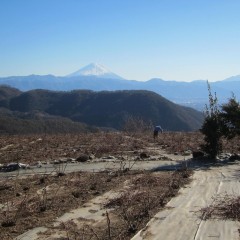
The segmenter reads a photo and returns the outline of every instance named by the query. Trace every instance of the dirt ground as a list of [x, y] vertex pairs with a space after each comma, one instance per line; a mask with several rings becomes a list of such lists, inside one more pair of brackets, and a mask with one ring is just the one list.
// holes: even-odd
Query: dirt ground
[[[11, 136], [4, 135], [0, 136], [0, 162], [1, 164], [13, 162], [19, 162], [33, 164], [39, 161], [51, 161], [62, 158], [76, 158], [81, 154], [93, 155], [95, 157], [100, 157], [108, 155], [120, 156], [127, 152], [127, 154], [134, 154], [138, 151], [148, 151], [149, 147], [153, 146], [164, 149], [167, 153], [183, 154], [187, 150], [194, 151], [199, 150], [200, 146], [203, 142], [203, 136], [198, 132], [192, 132], [188, 133], [180, 132], [166, 132], [162, 134], [154, 141], [151, 131], [147, 133], [137, 134], [118, 133], [72, 134], [46, 135], [17, 135]], [[240, 152], [239, 137], [231, 140], [223, 141], [223, 152]]]
[[[85, 173], [81, 172], [77, 173], [67, 174], [63, 176], [34, 176], [23, 179], [10, 179], [0, 182], [0, 202], [2, 205], [0, 216], [1, 221], [0, 234], [1, 239], [11, 239], [34, 227], [43, 226], [50, 227], [55, 218], [71, 210], [82, 206], [92, 198], [101, 195], [105, 192], [114, 189], [122, 188], [124, 182], [129, 181], [129, 188], [127, 192], [118, 196], [110, 201], [103, 203], [102, 207], [110, 207], [114, 209], [111, 213], [114, 218], [114, 227], [111, 229], [113, 238], [121, 235], [122, 239], [128, 239], [137, 231], [161, 208], [165, 205], [169, 198], [176, 195], [179, 188], [188, 181], [189, 172], [165, 172], [161, 173], [139, 172], [131, 172], [111, 175], [107, 173]], [[102, 239], [105, 239], [106, 231], [102, 231], [102, 227], [96, 226], [93, 231]], [[76, 234], [79, 230], [68, 222], [69, 229], [67, 230], [70, 235]], [[87, 239], [91, 239], [93, 232], [85, 233]], [[126, 224], [123, 213], [128, 217]], [[78, 238], [69, 238], [72, 239], [81, 239], [80, 235]]]
[[[134, 171], [124, 168], [111, 172], [103, 172], [99, 173], [87, 172], [64, 173], [64, 171], [50, 175], [34, 175], [26, 177], [16, 177], [0, 179], [0, 239], [12, 239], [29, 230], [38, 227], [44, 227], [45, 231], [39, 235], [39, 239], [129, 239], [142, 229], [155, 214], [166, 205], [169, 200], [177, 194], [180, 188], [185, 186], [190, 180], [191, 172], [186, 170], [162, 172]], [[38, 136], [34, 135], [18, 136], [0, 136], [0, 163], [21, 162], [35, 165], [38, 161], [51, 161], [63, 158], [76, 158], [83, 154], [90, 155], [92, 159], [107, 156], [112, 156], [125, 159], [122, 156], [139, 156], [143, 154], [150, 156], [156, 154], [156, 149], [160, 149], [168, 153], [182, 155], [199, 149], [200, 145], [203, 141], [202, 135], [198, 133], [163, 133], [155, 142], [150, 134], [127, 135], [122, 133], [99, 133], [95, 134], [69, 135], [44, 135]], [[228, 152], [239, 153], [239, 139], [224, 142], [224, 150]], [[76, 219], [62, 217], [67, 213], [73, 214], [74, 210], [84, 212], [84, 208], [87, 213], [86, 218], [80, 218], [77, 212]], [[97, 210], [92, 207], [88, 208], [89, 204], [93, 206], [100, 204]], [[98, 201], [101, 197], [106, 195], [103, 200]], [[100, 202], [96, 204], [95, 200]]]
[[143, 151], [149, 147], [149, 145], [153, 143], [153, 139], [148, 136], [143, 137], [141, 136], [127, 136], [121, 133], [100, 133], [94, 134], [88, 133], [90, 134], [66, 135], [68, 134], [60, 135], [40, 135], [4, 136], [0, 136], [0, 163], [21, 162], [31, 164], [41, 161], [51, 161], [62, 158], [77, 158], [79, 155], [84, 154], [92, 155], [95, 157], [101, 157], [105, 155], [120, 155], [126, 152], [132, 152], [140, 150]]

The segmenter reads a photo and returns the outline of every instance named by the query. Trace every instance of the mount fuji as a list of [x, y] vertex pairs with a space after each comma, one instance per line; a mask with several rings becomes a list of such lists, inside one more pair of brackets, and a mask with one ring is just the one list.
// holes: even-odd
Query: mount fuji
[[[86, 89], [94, 91], [105, 91], [128, 90], [147, 90], [155, 92], [175, 103], [195, 108], [201, 111], [208, 102], [207, 80], [200, 80], [189, 82], [182, 82], [166, 80], [155, 78], [147, 81], [127, 80], [109, 70], [101, 64], [92, 63], [73, 73], [66, 76], [42, 75], [16, 76], [4, 77], [0, 77], [0, 85], [8, 85], [23, 91], [27, 91], [35, 89], [42, 89], [58, 91], [70, 91], [78, 89]], [[226, 102], [233, 93], [240, 100], [240, 74], [221, 81], [211, 82], [211, 88], [213, 92], [216, 92], [220, 104]]]
[[71, 77], [88, 76], [92, 76], [100, 78], [111, 79], [121, 79], [121, 80], [125, 79], [116, 74], [112, 72], [104, 66], [100, 64], [96, 63], [92, 63], [88, 65], [71, 74], [67, 75], [67, 77]]

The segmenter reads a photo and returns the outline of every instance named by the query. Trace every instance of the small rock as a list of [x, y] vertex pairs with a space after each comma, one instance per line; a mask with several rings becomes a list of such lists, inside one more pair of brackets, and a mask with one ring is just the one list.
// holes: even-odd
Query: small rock
[[115, 157], [113, 156], [104, 156], [106, 157], [102, 157], [102, 159], [115, 159]]
[[85, 154], [83, 154], [79, 156], [76, 160], [76, 161], [81, 162], [85, 162], [89, 160], [89, 156]]
[[63, 172], [58, 172], [57, 175], [57, 177], [61, 177], [67, 175]]
[[73, 158], [67, 158], [67, 162], [70, 163], [75, 163], [77, 161]]
[[240, 155], [238, 154], [234, 154], [229, 157], [229, 161], [231, 161], [240, 160]]
[[141, 154], [140, 152], [140, 157], [141, 159], [145, 159], [150, 157], [146, 152], [142, 152]]
[[53, 164], [60, 164], [61, 163], [60, 160], [54, 160]]
[[37, 166], [39, 168], [43, 167], [42, 166], [42, 162], [40, 161], [38, 161]]
[[186, 150], [185, 152], [184, 150], [183, 156], [188, 156], [192, 154], [192, 151], [190, 150]]
[[171, 159], [166, 156], [161, 156], [157, 159], [160, 160], [167, 161], [171, 161], [173, 159]]
[[93, 154], [92, 153], [89, 157], [90, 161], [91, 160], [95, 159], [95, 155]]
[[64, 159], [60, 159], [59, 162], [62, 163], [67, 163], [67, 159], [63, 158]]

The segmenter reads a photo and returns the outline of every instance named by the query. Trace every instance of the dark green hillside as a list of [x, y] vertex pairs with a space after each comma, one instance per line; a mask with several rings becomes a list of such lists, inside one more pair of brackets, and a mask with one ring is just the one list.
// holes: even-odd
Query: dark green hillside
[[8, 107], [8, 104], [10, 99], [19, 95], [22, 93], [21, 91], [15, 88], [10, 87], [5, 85], [0, 85], [0, 107]]
[[91, 97], [85, 100], [79, 107], [79, 111], [75, 111], [75, 113], [72, 117], [72, 119], [82, 121], [94, 125], [119, 128], [120, 129], [123, 125], [125, 118], [129, 116], [139, 117], [147, 121], [150, 120], [155, 124], [161, 124], [164, 129], [175, 131], [181, 130], [186, 131], [197, 129], [201, 126], [202, 118], [202, 114], [192, 109], [183, 107], [176, 105], [155, 93], [147, 91], [119, 91], [115, 92], [103, 92], [93, 93]]
[[11, 98], [16, 96], [20, 94], [21, 92], [21, 91], [15, 88], [5, 85], [0, 85], [0, 100], [3, 100]]
[[13, 112], [9, 110], [4, 109], [0, 109], [0, 116], [1, 114], [0, 123], [0, 134], [37, 134], [48, 133], [52, 134], [61, 133], [75, 133], [90, 132], [97, 131], [97, 128], [90, 127], [85, 124], [78, 122], [74, 122], [69, 119], [64, 118], [60, 117], [53, 117], [43, 113], [39, 112], [31, 112], [27, 113]]
[[177, 105], [157, 94], [149, 91], [140, 90], [134, 91], [120, 91], [110, 92], [106, 91], [100, 92], [95, 92], [87, 90], [77, 90], [69, 92], [56, 92], [44, 90], [31, 90], [11, 99], [9, 105], [11, 110], [23, 112], [27, 112], [37, 110], [50, 114], [70, 118], [71, 120], [83, 122], [87, 124], [102, 127], [107, 127], [121, 129], [127, 116], [139, 117], [145, 120], [151, 121], [155, 124], [161, 124], [164, 129], [175, 131], [189, 131], [197, 129], [200, 127], [203, 119], [202, 113], [195, 110]]
[[12, 98], [9, 104], [9, 108], [14, 111], [27, 112], [28, 112], [36, 110], [44, 111], [48, 109], [53, 105], [54, 105], [59, 102], [59, 100], [64, 94], [64, 92], [57, 92], [46, 90], [30, 90], [32, 91], [25, 92], [15, 98]]

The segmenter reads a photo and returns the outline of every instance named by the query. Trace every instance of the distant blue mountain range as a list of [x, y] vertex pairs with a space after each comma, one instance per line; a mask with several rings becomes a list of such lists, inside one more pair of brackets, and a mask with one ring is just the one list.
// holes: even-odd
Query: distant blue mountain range
[[[8, 85], [17, 88], [22, 91], [26, 91], [34, 89], [42, 89], [58, 91], [67, 91], [79, 89], [87, 89], [97, 91], [108, 90], [106, 91], [123, 90], [148, 90], [153, 91], [176, 103], [194, 108], [199, 110], [203, 110], [206, 103], [208, 103], [208, 94], [207, 81], [200, 80], [189, 82], [168, 81], [160, 79], [153, 79], [146, 81], [126, 80], [119, 77], [117, 78], [109, 78], [109, 73], [107, 78], [104, 76], [106, 72], [97, 75], [86, 74], [74, 74], [63, 77], [59, 77], [52, 75], [41, 75], [17, 76], [0, 78], [0, 85]], [[232, 95], [233, 92], [238, 100], [240, 97], [240, 75], [223, 80], [210, 83], [212, 93], [216, 92], [216, 94], [220, 104], [227, 101]], [[95, 72], [99, 69], [94, 69]]]

